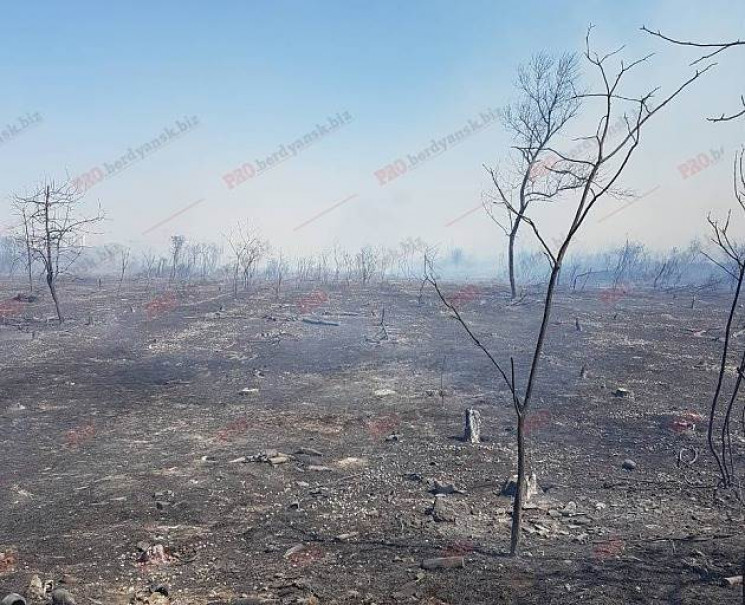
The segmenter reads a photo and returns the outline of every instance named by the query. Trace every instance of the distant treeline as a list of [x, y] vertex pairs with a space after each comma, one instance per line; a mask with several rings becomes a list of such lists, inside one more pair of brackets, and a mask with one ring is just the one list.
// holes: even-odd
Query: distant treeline
[[[63, 278], [77, 280], [108, 278], [146, 280], [168, 279], [186, 283], [214, 280], [232, 280], [246, 287], [250, 280], [259, 279], [278, 281], [367, 283], [396, 279], [422, 279], [424, 254], [437, 258], [437, 266], [443, 278], [454, 281], [483, 280], [507, 281], [505, 257], [480, 258], [469, 255], [459, 248], [439, 252], [419, 239], [407, 239], [395, 247], [365, 246], [353, 252], [336, 245], [315, 255], [292, 257], [272, 251], [267, 241], [256, 242], [250, 253], [215, 243], [190, 242], [181, 237], [178, 248], [162, 253], [146, 250], [137, 251], [120, 244], [85, 247]], [[665, 251], [652, 251], [639, 242], [629, 242], [606, 250], [576, 254], [565, 261], [560, 283], [562, 288], [579, 291], [595, 288], [648, 287], [658, 289], [708, 285], [715, 287], [730, 288], [732, 280], [724, 270], [710, 261], [705, 249], [696, 241], [683, 248], [676, 247]], [[547, 279], [550, 269], [542, 252], [522, 251], [516, 257], [521, 283], [527, 286], [538, 286]], [[12, 237], [0, 237], [0, 274], [8, 277], [21, 276], [27, 271], [23, 243]], [[42, 277], [42, 268], [34, 263], [33, 274]]]

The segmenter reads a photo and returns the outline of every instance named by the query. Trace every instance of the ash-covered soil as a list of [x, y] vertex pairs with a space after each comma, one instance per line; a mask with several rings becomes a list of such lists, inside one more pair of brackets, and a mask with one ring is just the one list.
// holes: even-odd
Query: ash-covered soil
[[[561, 292], [555, 309], [530, 426], [533, 467], [541, 488], [527, 510], [521, 558], [507, 558], [511, 501], [500, 490], [515, 468], [515, 419], [506, 390], [491, 366], [429, 289], [420, 302], [418, 284], [288, 286], [277, 301], [270, 287], [259, 285], [237, 297], [211, 283], [148, 294], [143, 285], [105, 286], [65, 283], [61, 295], [70, 320], [58, 327], [47, 296], [35, 303], [6, 303], [21, 287], [5, 284], [0, 292], [7, 318], [0, 328], [0, 592], [25, 592], [34, 575], [68, 588], [80, 603], [226, 603], [242, 595], [270, 603], [572, 604], [577, 603], [741, 603], [739, 589], [721, 586], [722, 578], [738, 574], [744, 548], [743, 510], [714, 492], [715, 474], [706, 448], [705, 417], [714, 386], [728, 299], [726, 293], [693, 296], [682, 292]], [[464, 315], [502, 361], [515, 353], [519, 380], [523, 376], [542, 308], [537, 293], [512, 306], [503, 288], [452, 285]], [[482, 413], [486, 442], [475, 445], [462, 442], [464, 411], [471, 406]], [[424, 570], [423, 559], [464, 556], [465, 567]], [[627, 458], [636, 462], [634, 471], [621, 467]]]

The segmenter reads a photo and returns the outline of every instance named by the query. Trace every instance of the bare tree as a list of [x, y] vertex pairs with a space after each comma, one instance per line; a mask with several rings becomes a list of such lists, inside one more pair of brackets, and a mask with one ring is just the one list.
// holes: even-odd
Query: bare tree
[[[725, 42], [704, 43], [686, 40], [676, 39], [663, 34], [659, 31], [652, 31], [643, 25], [642, 31], [675, 45], [695, 49], [703, 53], [690, 64], [694, 66], [711, 59], [723, 52], [735, 47], [745, 47], [745, 40], [737, 40]], [[728, 114], [724, 113], [717, 117], [711, 117], [707, 119], [711, 122], [725, 122], [732, 121], [745, 116], [745, 94], [740, 96], [740, 102], [743, 108]]]
[[278, 251], [274, 258], [269, 261], [267, 269], [267, 275], [273, 282], [273, 288], [276, 300], [280, 300], [282, 285], [289, 267], [281, 251]]
[[[543, 52], [534, 56], [528, 64], [519, 68], [517, 84], [519, 99], [502, 111], [502, 120], [507, 130], [513, 137], [515, 154], [512, 169], [504, 178], [495, 168], [487, 168], [496, 189], [496, 196], [487, 196], [485, 206], [490, 216], [504, 232], [508, 239], [508, 267], [511, 297], [516, 299], [517, 293], [515, 270], [515, 248], [519, 231], [530, 205], [536, 201], [549, 201], [558, 196], [573, 180], [570, 175], [551, 169], [556, 160], [550, 148], [557, 136], [578, 112], [580, 101], [577, 91], [578, 72], [576, 55], [566, 55], [556, 58]], [[494, 206], [506, 211], [506, 223], [495, 215]]]
[[131, 253], [131, 249], [128, 247], [121, 247], [119, 251], [119, 266], [120, 272], [119, 281], [118, 285], [117, 292], [120, 292], [125, 275], [130, 262]]
[[22, 235], [17, 239], [22, 240], [25, 251], [25, 262], [29, 286], [29, 294], [33, 294], [33, 264], [34, 258], [29, 226], [29, 218], [26, 213], [27, 209], [25, 205], [21, 204], [18, 210], [22, 221]]
[[223, 253], [223, 249], [219, 245], [212, 243], [203, 244], [202, 251], [201, 276], [203, 280], [215, 272], [220, 259]]
[[248, 289], [249, 284], [258, 263], [269, 250], [269, 244], [267, 240], [263, 239], [258, 231], [246, 222], [239, 222], [231, 231], [229, 235], [225, 236], [233, 256], [233, 280], [234, 294], [237, 295], [239, 278], [241, 276], [244, 290]]
[[[710, 216], [708, 221], [713, 233], [712, 240], [719, 253], [719, 259], [702, 252], [733, 279], [735, 285], [734, 292], [725, 328], [724, 341], [717, 383], [710, 410], [708, 433], [708, 445], [719, 467], [721, 487], [732, 488], [737, 484], [737, 478], [733, 455], [732, 432], [732, 417], [745, 374], [745, 346], [741, 352], [734, 352], [736, 371], [736, 378], [728, 393], [725, 385], [727, 372], [733, 353], [733, 332], [737, 325], [736, 318], [745, 281], [745, 242], [733, 240], [731, 234], [731, 210], [724, 224]], [[736, 200], [745, 217], [745, 149], [736, 155], [734, 169], [734, 191]], [[745, 407], [742, 409], [742, 428], [745, 433]]]
[[172, 235], [171, 238], [171, 273], [169, 279], [169, 285], [177, 277], [177, 271], [182, 251], [186, 242], [185, 236], [181, 235]]
[[27, 249], [33, 258], [39, 260], [43, 265], [46, 280], [60, 324], [65, 321], [60, 306], [57, 288], [57, 280], [78, 258], [84, 247], [84, 239], [91, 225], [104, 219], [101, 209], [94, 217], [79, 217], [78, 212], [83, 199], [77, 188], [69, 182], [57, 183], [51, 181], [42, 185], [28, 196], [14, 196], [14, 204], [23, 219], [23, 226]]
[[142, 253], [143, 264], [145, 269], [146, 283], [146, 287], [149, 289], [151, 279], [153, 275], [154, 270], [157, 259], [155, 254], [152, 250], [148, 250]]
[[[519, 206], [519, 198], [514, 202], [506, 195], [500, 195], [500, 201], [515, 220], [518, 215], [530, 227], [549, 264], [550, 274], [543, 298], [542, 316], [535, 343], [524, 376], [513, 355], [507, 364], [499, 360], [473, 331], [455, 304], [443, 293], [431, 264], [427, 268], [427, 277], [445, 306], [452, 312], [475, 345], [481, 349], [509, 390], [517, 420], [517, 483], [513, 505], [510, 554], [517, 555], [520, 537], [528, 464], [526, 441], [526, 421], [531, 411], [540, 366], [548, 333], [556, 288], [564, 260], [575, 237], [598, 202], [616, 191], [619, 180], [639, 146], [641, 134], [649, 121], [712, 66], [699, 70], [669, 94], [653, 105], [656, 88], [637, 96], [625, 90], [628, 74], [647, 61], [647, 57], [628, 63], [622, 62], [614, 69], [610, 64], [622, 49], [602, 55], [590, 49], [591, 27], [586, 38], [585, 59], [599, 75], [600, 87], [598, 91], [580, 95], [596, 113], [596, 130], [586, 139], [593, 142], [593, 153], [590, 159], [569, 157], [550, 148], [559, 158], [549, 171], [566, 177], [566, 184], [555, 197], [555, 202], [571, 204], [566, 234], [552, 246], [546, 240], [536, 220]], [[619, 113], [624, 117], [626, 132], [614, 144], [609, 141], [609, 125]]]
[[358, 275], [363, 286], [369, 283], [373, 278], [376, 268], [378, 260], [378, 251], [370, 246], [363, 246], [355, 256], [355, 263]]

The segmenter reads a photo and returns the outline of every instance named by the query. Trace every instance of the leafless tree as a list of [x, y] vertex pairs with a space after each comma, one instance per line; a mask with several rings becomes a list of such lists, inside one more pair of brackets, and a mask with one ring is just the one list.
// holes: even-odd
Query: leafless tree
[[18, 239], [23, 242], [23, 246], [25, 251], [25, 262], [29, 286], [29, 294], [33, 294], [33, 268], [34, 256], [32, 248], [29, 225], [29, 218], [26, 213], [28, 208], [22, 203], [18, 209], [22, 223], [21, 226], [22, 230], [21, 235]]
[[171, 271], [169, 279], [169, 285], [175, 280], [181, 256], [182, 251], [186, 242], [185, 236], [181, 235], [174, 235], [170, 237], [171, 245]]
[[274, 257], [269, 262], [267, 269], [267, 275], [273, 282], [273, 287], [276, 301], [280, 299], [282, 285], [289, 267], [288, 264], [281, 251], [278, 251]]
[[84, 247], [84, 240], [91, 226], [104, 218], [101, 209], [94, 217], [83, 217], [78, 215], [82, 201], [82, 196], [74, 185], [68, 182], [58, 183], [50, 181], [43, 184], [29, 195], [14, 195], [14, 204], [23, 220], [24, 236], [32, 257], [42, 262], [47, 285], [50, 291], [60, 323], [65, 321], [60, 306], [57, 288], [57, 280], [78, 258]]
[[119, 281], [117, 291], [120, 292], [125, 275], [130, 262], [131, 253], [131, 249], [128, 247], [121, 247], [119, 251], [119, 266], [120, 270]]
[[223, 253], [223, 249], [218, 245], [213, 243], [202, 244], [201, 257], [201, 276], [203, 280], [215, 272], [218, 264]]
[[338, 282], [340, 277], [343, 259], [344, 251], [339, 243], [335, 242], [332, 247], [331, 253], [334, 261], [334, 281]]
[[355, 263], [358, 275], [362, 285], [366, 285], [372, 280], [377, 266], [378, 252], [370, 246], [363, 246], [355, 256]]
[[[730, 233], [731, 211], [723, 224], [710, 216], [708, 220], [713, 232], [713, 241], [723, 260], [710, 259], [733, 279], [735, 286], [731, 304], [725, 328], [724, 341], [716, 388], [710, 408], [707, 435], [709, 448], [715, 459], [720, 473], [720, 486], [724, 488], [735, 488], [737, 497], [742, 501], [742, 478], [737, 474], [732, 436], [733, 419], [740, 392], [745, 375], [745, 346], [741, 351], [733, 350], [734, 329], [745, 282], [745, 242], [733, 240]], [[734, 168], [734, 192], [736, 200], [745, 217], [745, 148], [735, 155]], [[732, 359], [735, 364], [735, 378], [733, 384], [726, 385], [728, 367]], [[745, 406], [741, 406], [740, 429], [745, 437]], [[742, 560], [742, 571], [745, 575], [745, 553]], [[745, 582], [742, 591], [742, 600], [745, 605]]]
[[[613, 193], [619, 185], [619, 180], [639, 146], [642, 133], [651, 118], [664, 109], [667, 105], [707, 71], [711, 66], [698, 70], [668, 95], [654, 103], [656, 88], [642, 94], [627, 92], [627, 76], [648, 61], [647, 57], [627, 63], [622, 60], [617, 67], [612, 66], [622, 49], [602, 55], [592, 50], [590, 43], [591, 27], [586, 38], [585, 59], [597, 74], [600, 83], [598, 91], [580, 94], [595, 115], [597, 127], [587, 139], [593, 142], [592, 156], [588, 159], [568, 156], [548, 147], [559, 158], [548, 170], [566, 179], [553, 201], [570, 205], [566, 234], [553, 245], [548, 242], [534, 217], [521, 209], [519, 197], [515, 201], [505, 194], [500, 196], [501, 202], [514, 219], [518, 216], [530, 227], [549, 264], [550, 274], [544, 295], [541, 322], [525, 373], [512, 355], [507, 364], [499, 360], [473, 331], [457, 307], [444, 294], [431, 263], [427, 269], [427, 277], [445, 306], [450, 309], [475, 345], [481, 349], [509, 390], [517, 421], [517, 487], [513, 505], [510, 554], [517, 555], [520, 536], [528, 466], [526, 439], [526, 421], [531, 411], [540, 366], [548, 333], [556, 288], [564, 260], [574, 239], [599, 201]], [[619, 141], [609, 142], [609, 129], [614, 117], [622, 114], [627, 128]]]
[[[527, 65], [521, 66], [518, 71], [517, 87], [519, 99], [502, 111], [502, 120], [514, 143], [515, 156], [512, 160], [512, 168], [501, 176], [496, 168], [487, 168], [496, 190], [496, 195], [486, 195], [485, 206], [489, 215], [508, 237], [508, 267], [511, 297], [516, 299], [515, 252], [518, 233], [531, 204], [537, 201], [551, 201], [574, 183], [573, 175], [551, 169], [556, 160], [551, 147], [557, 136], [577, 113], [580, 105], [580, 98], [577, 92], [578, 72], [576, 55], [566, 55], [556, 58], [542, 52], [534, 56]], [[498, 218], [495, 209], [507, 216]]]
[[269, 244], [267, 240], [263, 239], [258, 231], [246, 222], [239, 222], [226, 237], [229, 246], [233, 256], [233, 282], [234, 294], [237, 295], [239, 276], [242, 280], [244, 290], [248, 289], [249, 284], [258, 263], [269, 250]]
[[151, 279], [153, 275], [157, 260], [156, 254], [152, 250], [148, 250], [142, 253], [142, 258], [143, 264], [145, 271], [146, 282], [146, 286], [149, 290]]
[[[733, 413], [745, 375], [745, 347], [740, 351], [733, 351], [733, 333], [737, 325], [736, 318], [740, 304], [745, 277], [745, 241], [734, 241], [731, 231], [731, 211], [723, 223], [709, 216], [708, 221], [713, 233], [712, 240], [719, 254], [717, 259], [704, 252], [707, 257], [724, 271], [734, 280], [735, 288], [725, 328], [723, 348], [717, 383], [710, 410], [708, 433], [708, 443], [719, 469], [721, 486], [727, 488], [740, 487], [735, 468], [732, 437]], [[745, 219], [745, 149], [736, 155], [734, 167], [734, 191], [736, 200]], [[736, 360], [736, 377], [728, 392], [725, 384], [728, 368], [733, 356]], [[745, 436], [745, 406], [742, 407], [742, 429]]]
[[423, 259], [426, 251], [429, 247], [427, 243], [420, 238], [413, 239], [410, 237], [399, 243], [399, 250], [397, 254], [398, 262], [398, 270], [401, 276], [407, 279], [412, 278], [419, 278], [422, 274]]
[[[726, 42], [703, 43], [687, 40], [676, 39], [663, 34], [659, 30], [653, 31], [644, 26], [641, 30], [674, 45], [694, 49], [700, 52], [700, 56], [690, 64], [694, 66], [710, 60], [722, 53], [736, 47], [745, 47], [745, 40], [737, 40]], [[712, 122], [725, 122], [732, 121], [745, 116], [745, 94], [740, 95], [740, 102], [743, 108], [728, 114], [724, 113], [717, 117], [711, 117], [707, 119]]]
[[646, 254], [645, 245], [635, 242], [631, 242], [627, 239], [624, 245], [608, 255], [609, 266], [608, 267], [609, 272], [612, 276], [612, 288], [614, 291], [625, 284], [630, 281], [633, 275], [637, 274], [644, 262]]

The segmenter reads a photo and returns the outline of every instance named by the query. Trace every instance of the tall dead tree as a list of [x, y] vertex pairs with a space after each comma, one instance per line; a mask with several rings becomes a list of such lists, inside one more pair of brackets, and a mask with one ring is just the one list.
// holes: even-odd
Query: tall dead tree
[[[732, 432], [734, 411], [745, 375], [745, 347], [740, 351], [734, 350], [733, 335], [737, 327], [737, 317], [741, 302], [745, 280], [745, 241], [734, 241], [731, 232], [731, 211], [723, 223], [709, 216], [708, 221], [713, 233], [712, 240], [719, 254], [719, 259], [703, 253], [732, 278], [734, 285], [734, 292], [727, 319], [717, 382], [710, 410], [708, 431], [707, 435], [709, 448], [715, 459], [720, 473], [720, 485], [725, 488], [741, 487], [736, 471], [733, 450]], [[745, 149], [736, 155], [734, 167], [734, 188], [735, 198], [742, 212], [742, 218], [745, 219]], [[732, 383], [728, 380], [729, 368], [734, 361], [735, 377]], [[745, 406], [742, 408], [742, 429], [745, 434]]]
[[82, 201], [82, 196], [73, 184], [66, 182], [59, 184], [51, 181], [41, 186], [29, 195], [22, 196], [18, 195], [14, 196], [14, 204], [23, 221], [24, 235], [27, 247], [32, 259], [40, 261], [43, 265], [46, 282], [53, 300], [60, 324], [64, 319], [60, 306], [57, 285], [57, 280], [77, 259], [84, 248], [84, 239], [91, 226], [104, 218], [100, 208], [94, 217], [82, 217], [78, 215]]
[[29, 286], [29, 294], [33, 294], [33, 263], [34, 257], [31, 244], [29, 225], [29, 219], [26, 213], [27, 208], [22, 203], [18, 209], [18, 212], [22, 221], [22, 231], [21, 235], [18, 239], [22, 240], [25, 253], [25, 261]]
[[[553, 142], [579, 110], [580, 99], [577, 93], [578, 71], [578, 58], [574, 55], [566, 55], [556, 58], [544, 53], [538, 53], [525, 65], [519, 68], [517, 81], [518, 99], [502, 111], [502, 121], [513, 140], [515, 153], [505, 174], [499, 174], [496, 168], [487, 168], [497, 191], [496, 196], [486, 195], [485, 204], [488, 214], [503, 231], [508, 240], [508, 272], [512, 300], [517, 297], [515, 269], [515, 250], [519, 231], [531, 204], [537, 201], [550, 201], [562, 192], [567, 183], [567, 175], [549, 169], [556, 160], [550, 149]], [[495, 209], [501, 209], [504, 216], [498, 218]]]
[[[708, 431], [709, 448], [716, 460], [720, 471], [720, 482], [724, 487], [731, 486], [734, 476], [734, 464], [731, 457], [732, 451], [730, 431], [730, 420], [733, 406], [739, 392], [745, 367], [745, 351], [737, 379], [720, 431], [720, 441], [718, 447], [715, 443], [714, 434], [717, 430], [715, 424], [722, 390], [724, 366], [720, 366], [720, 374], [710, 412]], [[727, 42], [706, 43], [677, 39], [663, 34], [659, 31], [653, 31], [643, 26], [642, 30], [673, 45], [693, 49], [700, 54], [690, 65], [698, 65], [734, 48], [745, 48], [745, 40], [739, 39]], [[727, 233], [729, 221], [724, 225], [709, 220], [715, 234], [715, 241], [723, 254], [738, 266], [738, 261], [732, 257], [740, 258], [739, 254], [735, 254]], [[733, 315], [742, 290], [742, 278], [743, 270], [741, 266], [739, 272], [735, 270], [736, 291], [726, 329], [725, 344], [723, 352], [723, 365], [728, 356]], [[745, 187], [742, 168], [742, 151], [735, 159], [735, 183], [736, 198], [742, 207]], [[740, 94], [741, 109], [707, 118], [710, 122], [731, 122], [745, 117], [745, 94]], [[742, 601], [745, 605], [745, 582], [743, 582]], [[745, 553], [742, 560], [742, 571], [745, 576]], [[745, 409], [741, 421], [745, 433]], [[738, 189], [738, 162], [739, 164], [739, 185]]]
[[[586, 38], [585, 61], [597, 72], [599, 83], [597, 91], [577, 95], [584, 100], [588, 110], [594, 113], [596, 127], [591, 134], [583, 139], [592, 143], [590, 158], [568, 156], [548, 146], [558, 159], [547, 170], [567, 180], [553, 202], [568, 205], [566, 233], [552, 244], [544, 236], [544, 232], [532, 213], [521, 211], [519, 204], [503, 193], [499, 196], [506, 210], [529, 226], [548, 262], [550, 272], [543, 299], [542, 315], [533, 349], [528, 360], [523, 365], [511, 355], [508, 363], [499, 360], [474, 332], [458, 307], [443, 293], [431, 264], [427, 266], [427, 279], [432, 284], [443, 303], [452, 312], [474, 344], [483, 351], [509, 390], [517, 420], [517, 488], [514, 495], [510, 547], [510, 555], [517, 555], [520, 536], [528, 466], [526, 435], [526, 422], [531, 412], [539, 370], [546, 343], [557, 285], [564, 260], [576, 236], [599, 201], [616, 193], [620, 179], [639, 146], [642, 133], [651, 118], [661, 111], [712, 66], [698, 70], [669, 94], [654, 104], [657, 87], [641, 95], [625, 91], [627, 76], [649, 60], [649, 56], [627, 63], [621, 60], [616, 67], [611, 66], [622, 49], [601, 55], [590, 48], [591, 27]], [[623, 118], [627, 130], [619, 136], [610, 137], [610, 125], [620, 114]], [[500, 181], [495, 179], [496, 188], [502, 189]]]
[[186, 242], [185, 236], [181, 235], [171, 236], [171, 258], [172, 264], [171, 273], [169, 279], [169, 285], [176, 277], [182, 251]]
[[252, 276], [259, 262], [269, 250], [269, 242], [261, 237], [260, 233], [247, 222], [239, 222], [225, 238], [233, 255], [233, 291], [237, 297], [239, 276], [243, 283], [243, 289], [247, 290]]
[[122, 286], [130, 260], [131, 253], [131, 249], [128, 247], [121, 247], [119, 250], [119, 265], [120, 273], [118, 286], [117, 290], [118, 294], [121, 290]]

